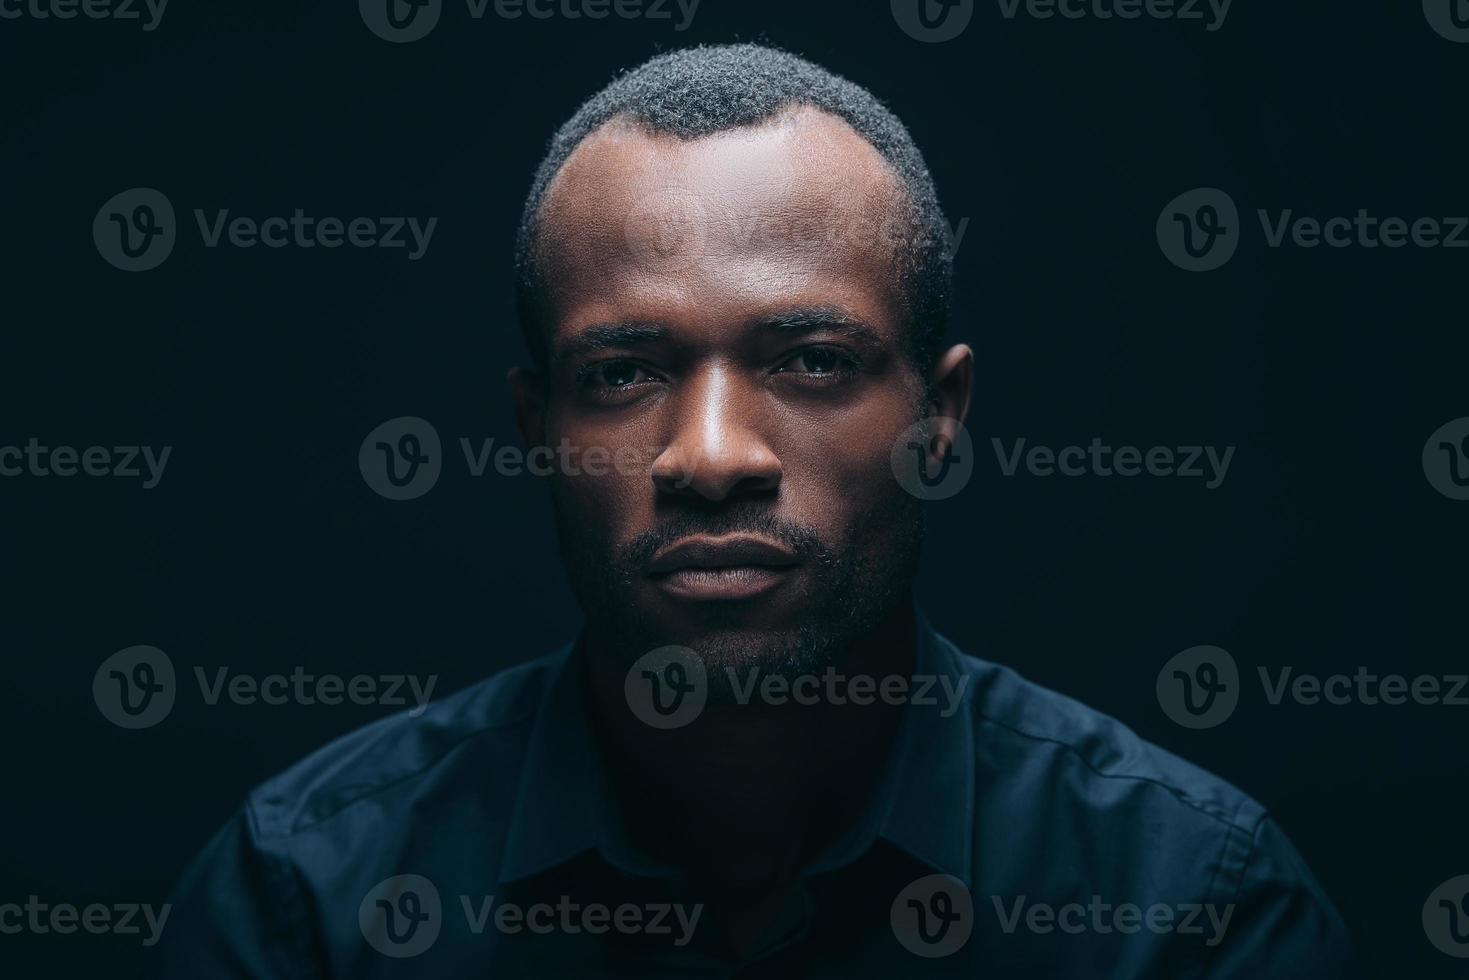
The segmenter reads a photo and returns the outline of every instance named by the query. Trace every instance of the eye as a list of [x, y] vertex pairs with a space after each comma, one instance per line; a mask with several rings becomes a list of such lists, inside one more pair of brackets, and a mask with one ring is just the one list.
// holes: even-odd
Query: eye
[[788, 373], [815, 376], [837, 376], [849, 373], [858, 366], [855, 358], [841, 350], [831, 347], [810, 347], [800, 351], [787, 360], [777, 369], [777, 373]]
[[627, 360], [610, 360], [586, 366], [578, 370], [578, 382], [585, 387], [614, 389], [623, 388], [653, 379], [652, 374], [635, 362]]

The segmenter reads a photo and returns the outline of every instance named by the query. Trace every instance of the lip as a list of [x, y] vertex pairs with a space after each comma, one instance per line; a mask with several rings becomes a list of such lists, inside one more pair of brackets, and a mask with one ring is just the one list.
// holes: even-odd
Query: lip
[[650, 575], [666, 574], [686, 569], [725, 569], [754, 566], [774, 569], [788, 567], [797, 563], [797, 558], [791, 551], [767, 539], [746, 535], [717, 537], [699, 536], [683, 539], [656, 552], [646, 567]]
[[751, 598], [776, 588], [788, 578], [799, 561], [796, 555], [784, 547], [762, 538], [750, 536], [702, 537], [684, 539], [656, 553], [647, 565], [648, 575], [661, 590], [675, 598], [694, 600], [734, 600]]

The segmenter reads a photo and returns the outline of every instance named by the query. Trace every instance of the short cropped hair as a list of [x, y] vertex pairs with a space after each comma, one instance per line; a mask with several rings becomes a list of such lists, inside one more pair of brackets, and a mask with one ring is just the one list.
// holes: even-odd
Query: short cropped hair
[[948, 224], [927, 165], [903, 123], [866, 89], [798, 56], [760, 44], [696, 46], [660, 55], [621, 75], [590, 99], [556, 132], [536, 173], [522, 213], [515, 248], [517, 308], [528, 346], [538, 366], [546, 366], [548, 326], [541, 322], [546, 288], [537, 252], [540, 212], [548, 189], [574, 150], [589, 136], [611, 120], [631, 121], [652, 134], [688, 140], [766, 122], [789, 108], [812, 107], [841, 118], [879, 152], [895, 174], [907, 200], [898, 204], [905, 209], [907, 232], [898, 236], [898, 279], [909, 322], [907, 349], [916, 367], [926, 373], [947, 325], [953, 266]]

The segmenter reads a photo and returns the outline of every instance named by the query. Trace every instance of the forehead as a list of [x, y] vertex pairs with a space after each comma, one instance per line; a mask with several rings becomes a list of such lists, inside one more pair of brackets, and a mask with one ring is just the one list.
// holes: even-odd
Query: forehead
[[843, 309], [879, 330], [896, 331], [900, 302], [895, 257], [910, 218], [901, 184], [880, 154], [845, 122], [822, 111], [802, 108], [785, 113], [768, 122], [689, 140], [649, 133], [632, 124], [615, 121], [600, 128], [579, 145], [550, 186], [541, 209], [538, 251], [554, 330], [559, 335], [589, 323], [635, 320], [712, 328], [801, 305]]

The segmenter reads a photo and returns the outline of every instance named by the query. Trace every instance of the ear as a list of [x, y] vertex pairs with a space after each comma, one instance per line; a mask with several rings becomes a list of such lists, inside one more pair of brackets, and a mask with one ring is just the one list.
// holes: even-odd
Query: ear
[[963, 423], [967, 416], [970, 404], [973, 366], [973, 352], [967, 345], [957, 344], [942, 353], [935, 361], [929, 380], [928, 404], [934, 424], [935, 448], [942, 444], [945, 455], [953, 448], [956, 423]]
[[546, 399], [547, 391], [545, 374], [537, 370], [523, 367], [515, 367], [510, 370], [507, 377], [510, 386], [518, 430], [524, 445], [529, 449], [545, 444]]

